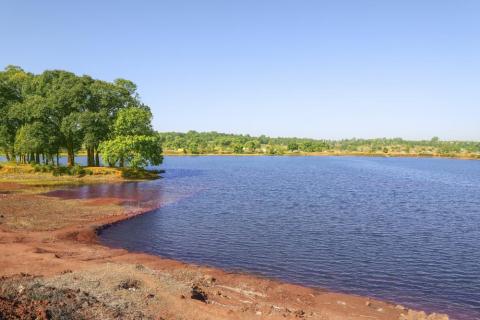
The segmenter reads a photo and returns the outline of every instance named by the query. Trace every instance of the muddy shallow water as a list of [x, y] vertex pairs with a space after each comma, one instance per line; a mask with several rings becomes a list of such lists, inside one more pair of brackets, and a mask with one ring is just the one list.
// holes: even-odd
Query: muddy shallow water
[[211, 265], [227, 269], [246, 271], [301, 284], [386, 299], [416, 308], [449, 313], [453, 319], [480, 319], [480, 162], [442, 159], [326, 157], [166, 157], [164, 178], [156, 181], [105, 186], [85, 186], [55, 194], [75, 198], [116, 197], [126, 199], [126, 205], [141, 205], [145, 202], [162, 206], [149, 214], [117, 224], [103, 231], [100, 238], [106, 244], [155, 254], [188, 262]]

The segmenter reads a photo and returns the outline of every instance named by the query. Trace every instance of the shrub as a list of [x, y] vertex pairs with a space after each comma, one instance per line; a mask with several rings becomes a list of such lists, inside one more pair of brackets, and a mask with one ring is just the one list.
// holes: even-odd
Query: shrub
[[54, 166], [49, 164], [49, 165], [36, 164], [32, 164], [33, 171], [36, 172], [40, 172], [44, 173], [49, 172], [53, 172], [54, 168]]
[[68, 168], [68, 175], [75, 176], [81, 176], [85, 175], [85, 169], [78, 165], [74, 165], [74, 166]]
[[68, 169], [67, 167], [63, 167], [59, 166], [60, 167], [55, 167], [52, 172], [53, 175], [56, 176], [60, 176], [66, 174]]
[[74, 176], [82, 176], [86, 174], [86, 170], [80, 166], [76, 165], [72, 167], [63, 167], [65, 166], [54, 167], [52, 170], [52, 174], [55, 176], [67, 175]]

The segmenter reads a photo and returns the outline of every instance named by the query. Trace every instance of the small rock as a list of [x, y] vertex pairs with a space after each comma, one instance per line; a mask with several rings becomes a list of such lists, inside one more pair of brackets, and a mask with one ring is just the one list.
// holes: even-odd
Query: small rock
[[19, 285], [18, 288], [18, 292], [21, 294], [25, 289], [26, 288], [22, 285]]
[[261, 311], [257, 311], [256, 314], [257, 316], [261, 316], [262, 314], [262, 312]]
[[369, 307], [373, 304], [369, 301], [366, 301], [365, 304], [365, 305]]
[[121, 281], [118, 286], [119, 289], [123, 289], [131, 291], [135, 291], [136, 289], [140, 289], [140, 281], [135, 279], [127, 279]]
[[347, 303], [343, 301], [337, 301], [337, 304], [342, 305], [346, 305]]
[[377, 311], [379, 312], [383, 312], [384, 311], [383, 308], [378, 308]]
[[302, 310], [298, 310], [294, 312], [295, 316], [295, 317], [300, 318], [304, 318], [305, 316], [305, 312]]
[[400, 305], [396, 305], [395, 308], [399, 310], [405, 310], [406, 308], [404, 306]]
[[207, 293], [200, 287], [198, 285], [194, 285], [192, 288], [191, 294], [191, 298], [197, 300], [201, 301], [206, 303], [208, 299]]

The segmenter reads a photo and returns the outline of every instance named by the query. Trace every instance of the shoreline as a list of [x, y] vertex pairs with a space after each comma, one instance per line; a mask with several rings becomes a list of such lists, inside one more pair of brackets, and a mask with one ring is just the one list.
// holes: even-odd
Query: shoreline
[[[0, 227], [0, 267], [3, 285], [12, 279], [17, 287], [19, 282], [24, 289], [15, 297], [31, 309], [33, 304], [26, 295], [33, 287], [32, 283], [40, 283], [55, 292], [65, 290], [79, 290], [100, 301], [107, 307], [95, 306], [105, 315], [112, 311], [117, 300], [126, 302], [129, 306], [122, 310], [122, 318], [133, 318], [139, 311], [145, 318], [161, 316], [165, 319], [192, 319], [200, 317], [212, 319], [248, 319], [255, 318], [282, 319], [286, 318], [337, 319], [363, 319], [370, 317], [377, 319], [428, 319], [426, 314], [389, 303], [370, 298], [295, 285], [246, 273], [229, 272], [213, 267], [195, 265], [142, 253], [107, 247], [99, 241], [98, 233], [114, 224], [149, 212], [155, 208], [141, 207], [128, 211], [120, 205], [122, 198], [102, 198], [79, 200], [64, 200], [39, 194], [1, 193], [0, 211], [2, 215]], [[51, 226], [55, 214], [46, 221], [36, 224], [27, 225], [17, 218], [40, 206], [63, 214], [67, 208], [77, 208], [66, 221], [60, 220], [56, 227]], [[48, 300], [33, 310], [37, 312], [58, 306], [52, 305]], [[3, 301], [0, 291], [0, 310], [9, 310], [8, 302]], [[449, 318], [442, 315], [430, 315], [429, 320], [443, 320]], [[98, 287], [92, 288], [89, 283], [102, 280]], [[18, 208], [12, 212], [6, 213], [8, 208]], [[79, 309], [87, 315], [91, 306], [85, 310]], [[5, 218], [5, 213], [13, 216]]]
[[431, 159], [429, 158], [442, 159], [469, 160], [480, 160], [480, 155], [473, 156], [463, 156], [457, 155], [453, 156], [437, 155], [411, 154], [404, 154], [400, 153], [392, 154], [388, 154], [354, 153], [334, 153], [336, 152], [328, 153], [319, 152], [303, 153], [291, 153], [277, 154], [255, 153], [202, 153], [198, 154], [188, 153], [180, 153], [164, 151], [164, 156], [170, 156], [174, 157], [181, 156], [196, 156], [200, 157], [205, 156], [223, 156], [256, 157], [260, 156], [271, 157], [348, 157], [391, 158], [410, 158], [415, 159], [422, 158]]

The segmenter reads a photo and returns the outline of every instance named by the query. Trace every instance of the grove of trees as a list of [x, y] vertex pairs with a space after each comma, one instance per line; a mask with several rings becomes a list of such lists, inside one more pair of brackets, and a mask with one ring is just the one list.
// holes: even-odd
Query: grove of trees
[[59, 70], [47, 70], [40, 74], [29, 73], [17, 66], [7, 66], [0, 74], [0, 149], [8, 160], [29, 163], [59, 164], [59, 153], [66, 152], [69, 166], [75, 165], [75, 154], [81, 149], [86, 150], [88, 166], [99, 166], [101, 153], [110, 166], [121, 166], [142, 167], [149, 164], [157, 165], [162, 162], [162, 150], [159, 136], [153, 130], [151, 124], [152, 115], [149, 108], [141, 102], [135, 83], [121, 78], [111, 82], [94, 79], [87, 75], [79, 76], [67, 71]]
[[455, 156], [465, 154], [480, 156], [480, 142], [470, 141], [442, 141], [435, 137], [429, 140], [410, 141], [399, 138], [357, 139], [328, 140], [301, 138], [273, 138], [262, 135], [257, 137], [248, 135], [228, 134], [213, 132], [202, 132], [190, 131], [186, 133], [169, 132], [159, 133], [165, 151], [175, 153], [198, 154], [263, 154], [278, 155], [290, 153], [335, 153], [346, 154], [351, 153], [374, 154], [402, 154]]

